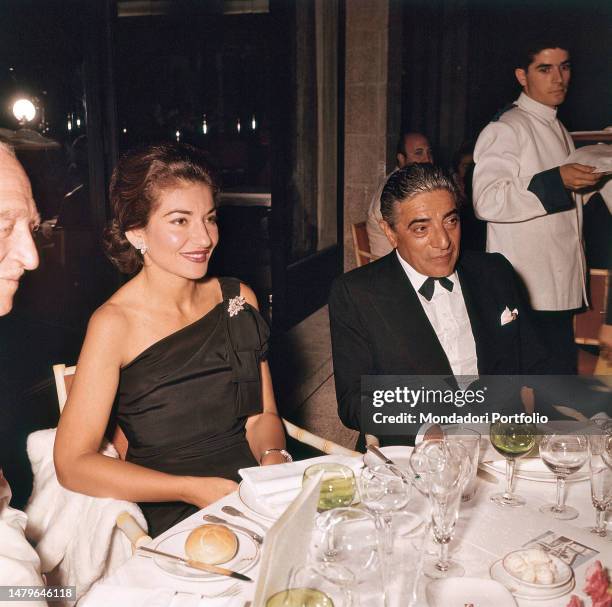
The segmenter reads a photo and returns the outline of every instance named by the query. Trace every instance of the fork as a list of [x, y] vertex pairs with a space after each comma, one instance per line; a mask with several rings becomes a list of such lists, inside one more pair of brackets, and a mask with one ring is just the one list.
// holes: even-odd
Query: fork
[[234, 583], [234, 584], [222, 591], [216, 594], [207, 594], [201, 593], [200, 596], [203, 599], [208, 599], [230, 597], [236, 596], [241, 593], [240, 583]]

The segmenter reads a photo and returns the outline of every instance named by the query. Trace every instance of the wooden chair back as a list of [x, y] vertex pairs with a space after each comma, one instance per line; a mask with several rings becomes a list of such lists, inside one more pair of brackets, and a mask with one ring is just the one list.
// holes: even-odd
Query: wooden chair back
[[368, 234], [366, 228], [366, 222], [353, 223], [351, 227], [357, 267], [364, 265], [377, 258], [371, 252]]
[[[76, 366], [72, 366], [68, 367], [62, 364], [53, 365], [53, 370], [60, 413], [63, 411], [74, 377], [76, 370]], [[107, 432], [113, 445], [119, 454], [120, 458], [124, 460], [127, 452], [128, 444], [127, 438], [119, 426], [113, 420], [109, 425]]]

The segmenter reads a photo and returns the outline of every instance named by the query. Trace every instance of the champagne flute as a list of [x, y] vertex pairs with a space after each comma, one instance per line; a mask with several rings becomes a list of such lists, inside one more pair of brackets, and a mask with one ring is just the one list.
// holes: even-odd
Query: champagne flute
[[606, 450], [606, 442], [610, 441], [610, 436], [596, 434], [588, 436], [589, 448], [590, 452], [589, 457], [589, 472], [591, 491], [592, 503], [595, 510], [596, 519], [595, 526], [587, 528], [592, 533], [604, 537], [608, 536], [605, 518], [605, 512], [612, 504], [612, 468], [610, 468], [604, 458]]
[[574, 508], [565, 505], [565, 482], [567, 477], [581, 468], [588, 459], [589, 449], [587, 437], [583, 435], [548, 434], [542, 437], [539, 448], [541, 457], [546, 466], [557, 476], [557, 494], [556, 503], [540, 507], [540, 511], [547, 514], [551, 514], [554, 518], [562, 520], [570, 520], [578, 517], [578, 511]]
[[435, 542], [439, 545], [439, 553], [437, 558], [426, 560], [422, 569], [427, 577], [440, 578], [453, 576], [458, 577], [464, 575], [464, 568], [457, 562], [448, 558], [448, 545], [453, 536], [456, 523], [458, 516], [462, 493], [471, 473], [471, 464], [468, 453], [463, 445], [456, 441], [439, 441], [434, 447], [430, 447], [427, 451], [428, 468], [426, 474], [431, 510], [432, 529]]
[[493, 446], [506, 460], [506, 490], [502, 493], [497, 493], [490, 496], [491, 501], [500, 506], [509, 507], [525, 506], [525, 500], [512, 492], [516, 460], [532, 450], [536, 442], [536, 428], [534, 424], [507, 423], [497, 422], [490, 426], [490, 439]]

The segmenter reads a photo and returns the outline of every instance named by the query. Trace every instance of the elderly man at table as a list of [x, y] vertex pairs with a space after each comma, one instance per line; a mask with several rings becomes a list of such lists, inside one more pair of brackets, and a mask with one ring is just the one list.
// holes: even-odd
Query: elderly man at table
[[[546, 356], [530, 319], [530, 310], [512, 266], [502, 255], [467, 251], [459, 255], [460, 230], [455, 183], [440, 168], [416, 164], [398, 170], [390, 176], [382, 192], [381, 205], [385, 233], [395, 249], [387, 256], [341, 276], [334, 282], [329, 302], [334, 371], [339, 415], [346, 426], [362, 431], [360, 381], [364, 374], [454, 375], [459, 376], [534, 373], [546, 371]], [[382, 437], [388, 445], [391, 439]]]
[[[19, 284], [20, 279], [26, 270], [34, 270], [38, 265], [38, 256], [32, 237], [32, 230], [39, 224], [39, 218], [33, 198], [30, 183], [22, 167], [9, 147], [0, 142], [0, 316], [8, 313], [12, 310], [14, 296]], [[0, 585], [42, 585], [39, 557], [24, 537], [27, 518], [23, 512], [10, 507], [11, 489], [0, 468]], [[0, 376], [0, 391], [3, 380]]]

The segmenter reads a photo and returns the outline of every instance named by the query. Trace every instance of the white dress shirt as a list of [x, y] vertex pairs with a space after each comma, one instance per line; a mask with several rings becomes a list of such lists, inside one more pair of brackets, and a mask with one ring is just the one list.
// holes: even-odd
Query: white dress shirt
[[457, 376], [468, 376], [473, 378], [478, 376], [478, 365], [475, 342], [460, 283], [456, 272], [447, 277], [453, 284], [453, 290], [449, 291], [443, 287], [436, 281], [433, 295], [430, 302], [418, 292], [428, 277], [417, 272], [411, 265], [406, 262], [396, 250], [396, 254], [400, 263], [412, 285], [427, 316], [449, 361], [453, 374]]

